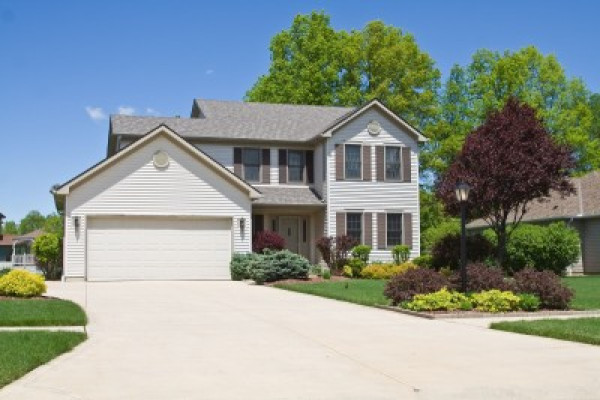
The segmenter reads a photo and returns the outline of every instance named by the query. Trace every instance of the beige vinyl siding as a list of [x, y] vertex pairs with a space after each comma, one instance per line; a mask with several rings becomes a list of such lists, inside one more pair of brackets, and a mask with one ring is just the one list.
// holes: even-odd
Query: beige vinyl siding
[[591, 218], [585, 220], [585, 227], [583, 241], [583, 257], [584, 273], [589, 274], [600, 274], [600, 218]]
[[[410, 258], [420, 255], [420, 248], [418, 172], [418, 144], [414, 137], [401, 129], [383, 114], [376, 110], [370, 109], [337, 131], [327, 142], [328, 194], [328, 203], [327, 216], [328, 234], [334, 234], [336, 230], [336, 212], [346, 212], [359, 211], [372, 213], [372, 243], [377, 244], [377, 223], [376, 214], [385, 212], [404, 213], [411, 213], [413, 222], [412, 233], [413, 244]], [[411, 182], [376, 182], [376, 153], [375, 148], [371, 148], [371, 179], [367, 181], [354, 181], [336, 180], [335, 161], [335, 145], [348, 143], [374, 146], [393, 145], [408, 146], [411, 150]], [[378, 250], [374, 244], [370, 259], [383, 260], [390, 260], [391, 256], [388, 250]], [[382, 127], [381, 132], [375, 136], [368, 133], [367, 124], [372, 120], [378, 120]]]
[[[228, 217], [233, 219], [233, 251], [244, 252], [251, 250], [251, 203], [247, 193], [240, 189], [167, 138], [161, 137], [150, 142], [72, 190], [67, 197], [66, 208], [65, 261], [65, 277], [84, 277], [85, 266], [86, 216], [121, 215], [166, 216], [181, 217]], [[167, 169], [161, 170], [155, 168], [152, 162], [152, 155], [158, 150], [164, 150], [169, 154], [170, 164]], [[73, 216], [80, 216], [79, 236], [75, 235], [73, 224]], [[239, 230], [239, 218], [246, 218], [246, 228], [243, 236]]]

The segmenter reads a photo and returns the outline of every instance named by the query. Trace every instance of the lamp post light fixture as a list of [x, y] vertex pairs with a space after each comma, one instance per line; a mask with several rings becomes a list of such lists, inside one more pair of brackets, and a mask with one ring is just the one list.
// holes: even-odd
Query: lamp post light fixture
[[460, 182], [456, 185], [455, 190], [456, 198], [460, 205], [461, 213], [461, 233], [460, 256], [461, 291], [466, 294], [467, 288], [467, 272], [466, 267], [467, 259], [466, 236], [466, 207], [470, 190], [470, 186], [464, 182]]

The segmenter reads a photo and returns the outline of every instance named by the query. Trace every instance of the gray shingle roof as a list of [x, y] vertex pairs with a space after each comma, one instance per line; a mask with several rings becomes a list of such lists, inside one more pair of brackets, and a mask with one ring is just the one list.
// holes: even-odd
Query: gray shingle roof
[[321, 133], [333, 123], [354, 110], [354, 108], [302, 105], [254, 103], [235, 101], [224, 101], [195, 99], [192, 114], [193, 118], [161, 117], [148, 117], [117, 115], [111, 116], [110, 131], [112, 135], [143, 135], [160, 125], [164, 124], [185, 138], [236, 139], [263, 140], [298, 142], [303, 142], [311, 140]]
[[[552, 192], [550, 198], [541, 202], [537, 201], [532, 202], [523, 218], [523, 222], [530, 221], [536, 221], [557, 219], [578, 218], [600, 215], [600, 171], [594, 171], [584, 176], [571, 179], [577, 193], [563, 198], [559, 193]], [[469, 226], [474, 228], [478, 227], [487, 226], [483, 220], [479, 219], [470, 223]], [[513, 218], [511, 214], [509, 221]]]
[[263, 196], [255, 201], [253, 205], [324, 205], [324, 204], [320, 197], [311, 189], [307, 187], [266, 186], [257, 187]]

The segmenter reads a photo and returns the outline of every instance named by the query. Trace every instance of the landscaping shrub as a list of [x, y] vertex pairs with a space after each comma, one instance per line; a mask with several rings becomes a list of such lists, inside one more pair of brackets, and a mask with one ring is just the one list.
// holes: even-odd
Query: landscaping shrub
[[15, 269], [0, 278], [0, 295], [6, 296], [27, 297], [39, 296], [46, 292], [46, 285], [43, 277], [39, 275], [23, 270]]
[[519, 293], [524, 293], [536, 295], [540, 300], [542, 308], [555, 309], [567, 309], [573, 296], [573, 291], [562, 284], [560, 278], [554, 273], [550, 271], [537, 271], [531, 268], [526, 268], [514, 274], [515, 290]]
[[433, 260], [432, 256], [428, 254], [426, 254], [415, 258], [411, 260], [413, 263], [422, 268], [432, 268], [433, 266], [432, 264]]
[[[494, 267], [490, 267], [481, 263], [473, 263], [467, 265], [467, 291], [472, 292], [477, 292], [495, 289], [506, 291], [514, 288], [509, 281], [505, 280], [503, 271], [501, 269]], [[460, 271], [454, 271], [450, 277], [450, 281], [454, 284], [455, 287], [460, 287], [461, 283]]]
[[3, 268], [5, 269], [0, 269], [0, 277], [1, 277], [9, 273], [12, 270], [9, 268]]
[[356, 245], [358, 246], [353, 247], [351, 251], [351, 254], [353, 258], [358, 259], [362, 261], [366, 264], [369, 260], [370, 253], [371, 251], [371, 247], [367, 245]]
[[316, 242], [316, 246], [325, 262], [331, 271], [339, 272], [348, 261], [350, 250], [355, 247], [358, 243], [355, 238], [345, 235], [334, 237], [321, 237]]
[[430, 252], [434, 245], [441, 239], [449, 235], [454, 234], [460, 234], [460, 223], [458, 219], [452, 219], [443, 222], [437, 225], [433, 226], [426, 230], [422, 234], [421, 243], [421, 247], [423, 252]]
[[360, 271], [360, 277], [368, 279], [388, 279], [396, 275], [401, 274], [405, 272], [410, 269], [414, 269], [418, 267], [410, 262], [406, 262], [402, 264], [397, 265], [393, 263], [374, 263], [367, 266]]
[[328, 280], [331, 278], [331, 273], [330, 269], [326, 268], [325, 270], [324, 268], [322, 275], [323, 279]]
[[[460, 264], [460, 242], [461, 238], [460, 234], [449, 234], [438, 240], [433, 247], [431, 251], [433, 268], [437, 270], [448, 267], [454, 270], [458, 269]], [[493, 244], [481, 234], [468, 235], [466, 239], [468, 260], [472, 262], [482, 262], [489, 258], [494, 256], [495, 248]]]
[[479, 293], [475, 293], [471, 296], [473, 304], [478, 311], [489, 312], [493, 313], [520, 310], [520, 297], [510, 291], [504, 291], [493, 289], [494, 290], [483, 291]]
[[406, 245], [397, 245], [392, 248], [391, 253], [395, 264], [398, 265], [408, 261], [410, 253], [410, 247]]
[[445, 287], [440, 290], [432, 293], [415, 295], [412, 301], [403, 303], [403, 308], [415, 311], [438, 311], [471, 310], [473, 307], [472, 303], [468, 296], [458, 292], [450, 291]]
[[365, 262], [358, 258], [354, 258], [350, 260], [349, 260], [347, 266], [346, 264], [343, 268], [343, 275], [350, 277], [357, 277], [361, 276], [361, 272], [365, 267]]
[[41, 269], [46, 279], [59, 279], [62, 274], [62, 240], [57, 234], [51, 233], [47, 233], [39, 236], [35, 239], [32, 245], [32, 249], [35, 256], [37, 266]]
[[299, 255], [286, 250], [278, 251], [271, 251], [267, 250], [264, 254], [260, 254], [256, 262], [251, 263], [250, 276], [256, 283], [261, 284], [265, 282], [272, 282], [284, 279], [307, 279], [310, 266], [309, 260]]
[[383, 294], [392, 301], [392, 304], [397, 305], [402, 302], [411, 300], [415, 295], [420, 294], [432, 293], [438, 291], [444, 287], [451, 287], [449, 280], [436, 271], [428, 269], [415, 268], [417, 269], [410, 269], [403, 273], [392, 277], [387, 283]]
[[251, 275], [250, 272], [253, 266], [260, 258], [259, 254], [249, 253], [235, 253], [232, 257], [232, 259], [230, 263], [230, 267], [232, 280], [237, 281], [247, 279], [251, 279]]
[[541, 302], [538, 296], [531, 294], [523, 293], [518, 295], [520, 300], [519, 303], [519, 309], [526, 311], [535, 311], [539, 309]]
[[252, 245], [252, 251], [258, 253], [262, 253], [265, 249], [276, 250], [282, 250], [285, 246], [285, 242], [284, 238], [275, 232], [271, 231], [262, 231], [257, 233], [254, 237]]
[[522, 224], [512, 232], [506, 250], [506, 261], [505, 266], [511, 274], [528, 266], [540, 270], [549, 270], [557, 274], [563, 274], [566, 267], [576, 262], [579, 258], [580, 246], [579, 236], [575, 230], [569, 227], [563, 222], [557, 222], [546, 226], [527, 224]]

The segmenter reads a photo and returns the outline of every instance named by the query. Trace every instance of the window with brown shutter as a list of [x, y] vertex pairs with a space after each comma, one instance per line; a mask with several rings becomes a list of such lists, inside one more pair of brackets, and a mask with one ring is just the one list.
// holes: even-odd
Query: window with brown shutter
[[365, 245], [372, 246], [372, 213], [367, 212], [363, 214], [364, 222], [364, 238], [363, 240]]
[[403, 243], [411, 248], [412, 248], [413, 244], [412, 229], [413, 229], [412, 224], [412, 214], [410, 213], [404, 213], [403, 216], [403, 233], [404, 231]]
[[376, 177], [379, 182], [385, 181], [385, 147], [383, 146], [376, 146]]
[[336, 144], [335, 147], [335, 160], [336, 176], [336, 180], [343, 180], [344, 178], [344, 148], [343, 144]]
[[388, 213], [386, 216], [386, 244], [388, 248], [398, 245], [403, 244], [403, 214], [397, 213]]
[[269, 184], [270, 182], [270, 149], [266, 148], [268, 149], [262, 149], [262, 183]]
[[279, 183], [283, 184], [287, 183], [287, 150], [285, 149], [279, 149], [278, 159], [279, 171]]
[[336, 236], [341, 236], [346, 234], [346, 224], [345, 226], [346, 220], [346, 214], [343, 212], [337, 212], [336, 215]]
[[406, 182], [411, 182], [411, 149], [408, 147], [403, 147], [402, 150], [402, 163], [403, 181]]

